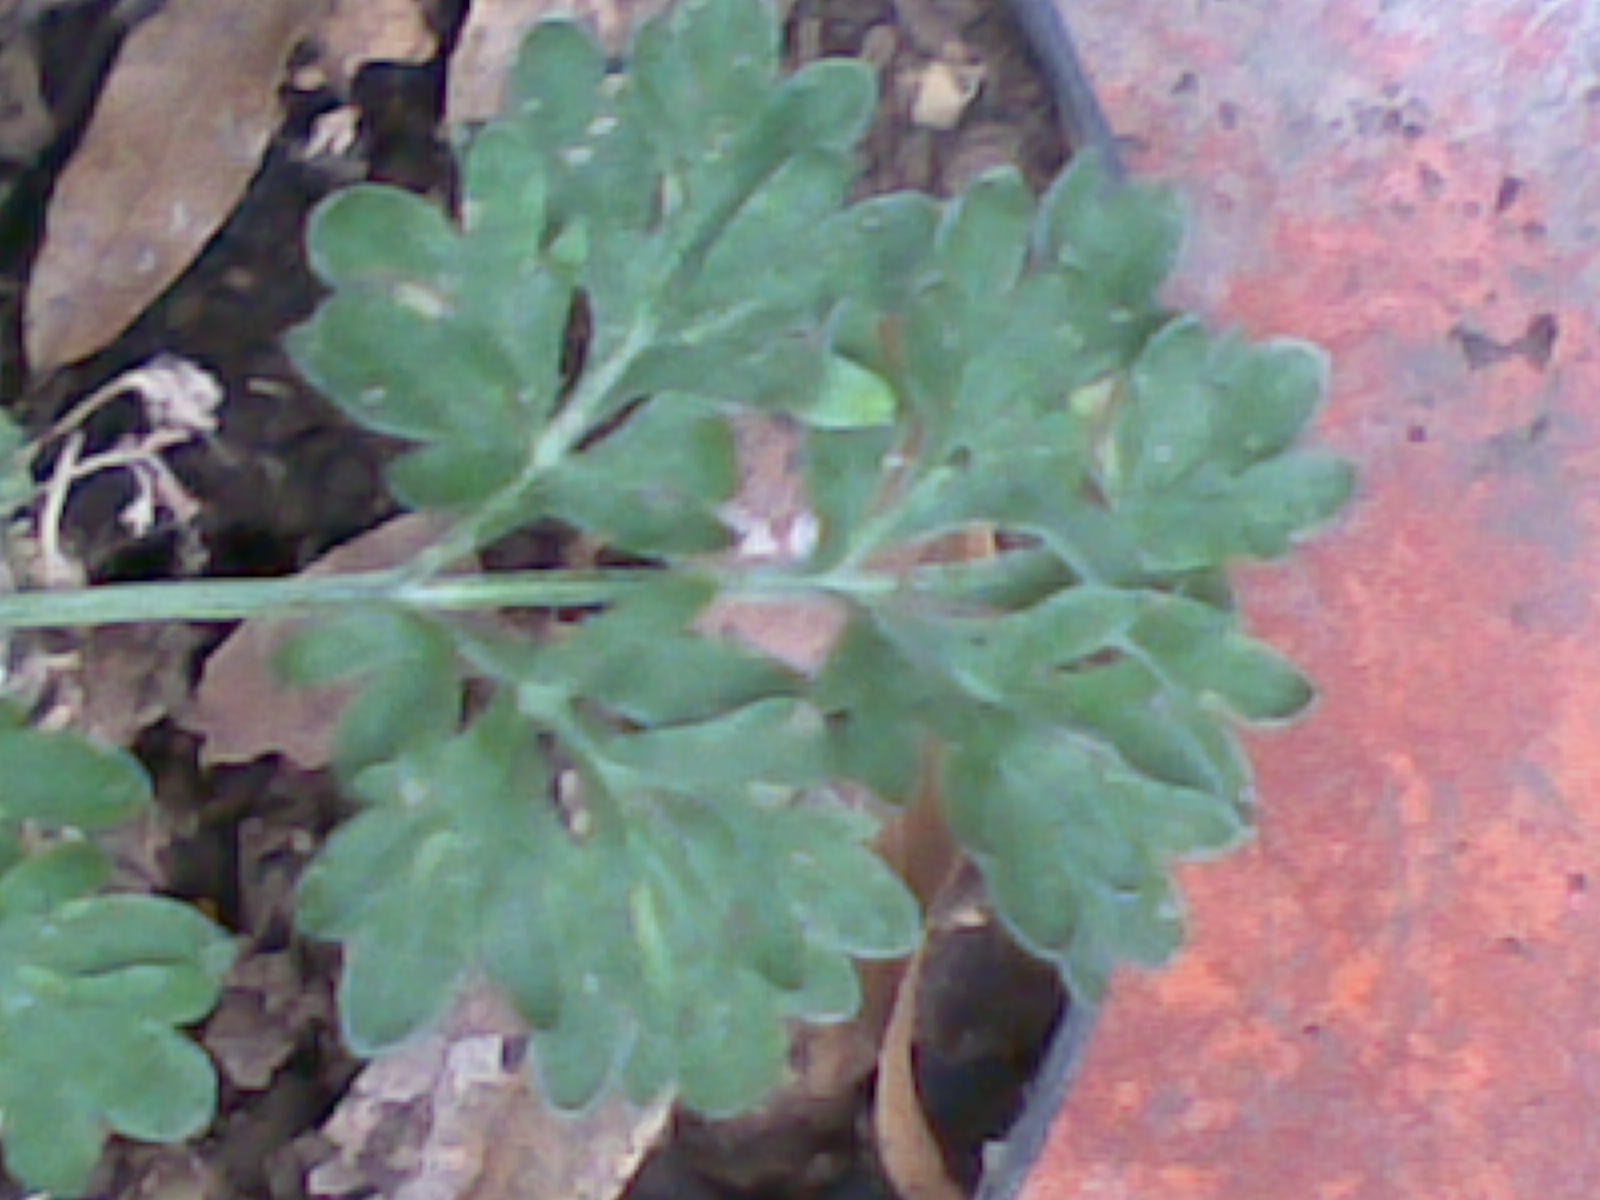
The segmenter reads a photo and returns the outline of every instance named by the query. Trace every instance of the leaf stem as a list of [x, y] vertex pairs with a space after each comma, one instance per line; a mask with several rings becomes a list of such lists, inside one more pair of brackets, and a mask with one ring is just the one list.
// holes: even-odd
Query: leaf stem
[[[64, 628], [160, 621], [233, 621], [265, 616], [290, 616], [312, 611], [394, 606], [434, 612], [568, 607], [612, 604], [659, 579], [662, 572], [648, 569], [538, 570], [451, 575], [419, 580], [408, 566], [389, 570], [331, 575], [302, 575], [272, 579], [219, 579], [100, 585], [87, 588], [0, 593], [0, 629]], [[673, 575], [710, 578], [724, 594], [748, 597], [830, 593], [859, 598], [890, 593], [905, 585], [892, 573], [838, 572], [812, 576], [765, 567], [675, 567]]]
[[546, 608], [611, 603], [651, 579], [654, 572], [621, 569], [590, 571], [532, 571], [444, 577], [420, 582], [397, 570], [319, 576], [305, 575], [274, 579], [207, 580], [107, 585], [89, 588], [16, 592], [0, 595], [0, 626], [14, 629], [70, 627], [160, 621], [225, 621], [319, 610], [394, 605], [436, 611], [536, 607]]

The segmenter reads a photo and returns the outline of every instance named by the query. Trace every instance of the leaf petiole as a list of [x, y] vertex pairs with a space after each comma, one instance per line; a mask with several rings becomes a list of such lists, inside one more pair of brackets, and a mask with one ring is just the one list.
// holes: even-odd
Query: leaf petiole
[[[392, 606], [433, 612], [572, 607], [610, 604], [660, 579], [660, 572], [645, 569], [537, 570], [416, 579], [410, 568], [332, 575], [307, 575], [273, 579], [201, 580], [101, 585], [87, 588], [0, 593], [0, 629], [64, 628], [160, 621], [226, 621], [291, 616], [308, 612]], [[710, 569], [700, 572], [730, 596], [767, 596], [825, 592], [856, 597], [883, 595], [904, 585], [893, 573], [833, 573], [826, 576], [806, 576], [770, 568]], [[674, 572], [678, 578], [695, 576], [695, 571]]]
[[19, 592], [0, 595], [0, 627], [15, 629], [56, 628], [133, 623], [162, 620], [229, 621], [264, 616], [286, 616], [315, 610], [358, 609], [389, 605], [434, 611], [589, 605], [613, 602], [652, 577], [648, 572], [622, 570], [522, 572], [413, 581], [403, 569], [324, 576], [302, 576], [261, 580], [210, 580], [102, 585], [90, 588]]

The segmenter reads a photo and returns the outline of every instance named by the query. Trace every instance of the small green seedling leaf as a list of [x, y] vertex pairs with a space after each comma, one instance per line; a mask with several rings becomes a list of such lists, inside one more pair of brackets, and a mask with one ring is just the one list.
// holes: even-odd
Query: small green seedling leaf
[[175, 1029], [209, 1013], [234, 954], [230, 940], [204, 917], [185, 904], [153, 896], [89, 894], [103, 881], [108, 865], [94, 848], [70, 841], [23, 860], [0, 877], [0, 1102], [7, 1169], [31, 1186], [70, 1196], [82, 1194], [108, 1133], [158, 1142], [180, 1141], [199, 1132], [212, 1117], [216, 1092], [215, 1074], [205, 1053]]

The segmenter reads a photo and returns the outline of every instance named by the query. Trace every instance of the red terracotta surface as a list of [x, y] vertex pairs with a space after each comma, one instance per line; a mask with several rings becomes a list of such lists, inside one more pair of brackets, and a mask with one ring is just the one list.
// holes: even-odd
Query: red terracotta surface
[[1246, 592], [1254, 627], [1293, 652], [1323, 686], [1319, 707], [1295, 729], [1252, 738], [1265, 814], [1258, 843], [1227, 861], [1185, 868], [1193, 944], [1167, 972], [1123, 975], [1025, 1200], [1589, 1200], [1600, 1195], [1600, 408], [1600, 3], [1574, 0], [1062, 0], [1117, 130], [1138, 139], [1134, 169], [1174, 181], [1190, 199], [1196, 230], [1176, 296], [1226, 323], [1321, 341], [1335, 356], [1334, 395], [1320, 433], [1359, 462], [1363, 491], [1348, 519], [1292, 562], [1250, 572]]

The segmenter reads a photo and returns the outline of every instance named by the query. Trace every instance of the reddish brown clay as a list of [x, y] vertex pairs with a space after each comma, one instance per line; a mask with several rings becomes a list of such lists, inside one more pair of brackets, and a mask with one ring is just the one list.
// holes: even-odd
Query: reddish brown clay
[[1252, 626], [1292, 652], [1320, 683], [1324, 699], [1300, 727], [1252, 739], [1264, 805], [1260, 841], [1228, 861], [1185, 869], [1194, 940], [1169, 971], [1123, 976], [1025, 1200], [1573, 1200], [1600, 1196], [1600, 395], [1600, 6], [1575, 0], [1232, 0], [1063, 0], [1117, 130], [1134, 138], [1134, 170], [1172, 180], [1190, 198], [1195, 232], [1174, 298], [1258, 335], [1295, 334], [1322, 342], [1335, 356], [1333, 400], [1318, 432], [1359, 462], [1362, 493], [1347, 520], [1300, 556], [1245, 577]]

